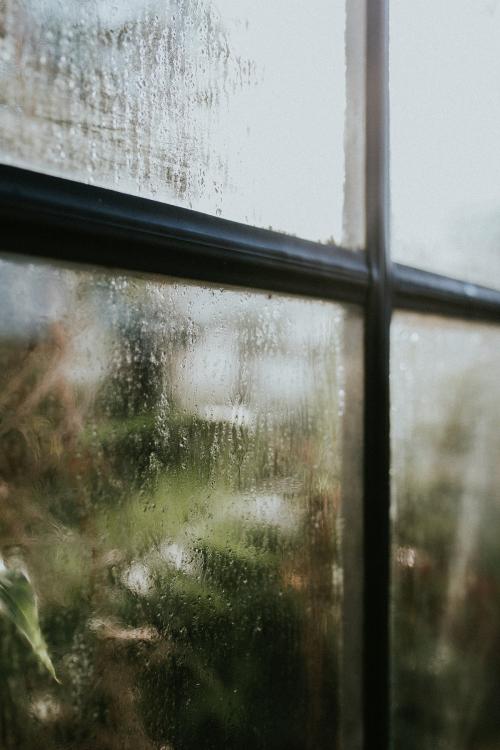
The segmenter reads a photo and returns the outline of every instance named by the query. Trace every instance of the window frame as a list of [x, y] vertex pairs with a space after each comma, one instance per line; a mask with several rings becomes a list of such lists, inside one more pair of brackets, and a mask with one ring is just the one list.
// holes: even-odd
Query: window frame
[[193, 280], [250, 287], [357, 304], [364, 309], [365, 337], [364, 351], [363, 636], [362, 650], [363, 748], [387, 750], [390, 743], [390, 437], [389, 340], [392, 311], [400, 309], [500, 324], [500, 292], [464, 281], [391, 262], [389, 252], [389, 187], [388, 22], [389, 0], [366, 0], [366, 62], [365, 205], [366, 238], [365, 251], [353, 251], [303, 240], [173, 206], [6, 165], [0, 165], [0, 214], [2, 221], [2, 252], [187, 278]]

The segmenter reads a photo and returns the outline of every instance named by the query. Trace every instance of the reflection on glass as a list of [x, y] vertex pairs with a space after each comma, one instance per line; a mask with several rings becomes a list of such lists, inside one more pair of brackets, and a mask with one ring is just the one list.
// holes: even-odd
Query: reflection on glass
[[135, 750], [221, 748], [329, 749], [339, 746], [340, 660], [342, 649], [343, 585], [342, 506], [354, 492], [343, 477], [359, 474], [359, 422], [350, 415], [349, 437], [345, 438], [346, 398], [359, 402], [361, 323], [354, 311], [333, 304], [96, 271], [2, 261], [0, 283], [0, 745], [7, 750], [43, 748], [131, 748]]
[[398, 315], [393, 325], [392, 391], [393, 517], [393, 747], [426, 750], [490, 750], [498, 746], [500, 735], [500, 717], [497, 709], [500, 690], [500, 462], [499, 407], [500, 331], [492, 327], [410, 315]]
[[[0, 6], [0, 101], [2, 107], [0, 159], [7, 162], [175, 204], [265, 228], [269, 227], [317, 241], [343, 243], [357, 247], [362, 244], [362, 83], [362, 1], [352, 1], [352, 22], [346, 19], [345, 1], [315, 0], [311, 4], [298, 0], [139, 0], [76, 2], [53, 0], [5, 0]], [[346, 79], [346, 59], [353, 61]]]
[[391, 186], [393, 255], [397, 261], [490, 286], [500, 286], [500, 182], [500, 150], [498, 138], [500, 123], [500, 3], [496, 0], [435, 0], [427, 2], [398, 0], [391, 3], [390, 63], [391, 123]]

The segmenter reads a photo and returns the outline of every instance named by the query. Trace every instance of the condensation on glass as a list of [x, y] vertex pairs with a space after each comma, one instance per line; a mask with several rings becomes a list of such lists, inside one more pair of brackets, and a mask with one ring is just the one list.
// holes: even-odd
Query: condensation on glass
[[0, 159], [8, 163], [147, 197], [265, 228], [269, 227], [317, 241], [361, 247], [364, 237], [362, 212], [363, 96], [363, 0], [351, 1], [347, 14], [345, 1], [257, 0], [139, 0], [67, 2], [60, 0], [5, 0], [0, 6]]
[[500, 143], [498, 137], [500, 122], [500, 1], [491, 0], [434, 0], [427, 2], [398, 0], [391, 3], [390, 51], [392, 254], [397, 261], [488, 286], [500, 287], [500, 181]]
[[[115, 748], [153, 749], [254, 748], [297, 750], [340, 747], [341, 683], [349, 696], [358, 677], [355, 658], [342, 670], [343, 654], [355, 654], [352, 637], [360, 617], [345, 625], [345, 611], [355, 612], [343, 568], [356, 556], [355, 518], [344, 546], [342, 526], [359, 505], [362, 321], [355, 310], [330, 303], [93, 270], [2, 260], [0, 274], [0, 745], [7, 750]], [[360, 567], [348, 566], [357, 582]], [[343, 632], [352, 633], [345, 649]], [[346, 710], [354, 727], [351, 703]]]
[[486, 325], [447, 321], [438, 318], [401, 314], [394, 319], [392, 335], [392, 364], [393, 550], [392, 625], [393, 629], [392, 674], [393, 747], [424, 750], [480, 750], [498, 747], [500, 732], [498, 701], [500, 690], [500, 432], [500, 330]]

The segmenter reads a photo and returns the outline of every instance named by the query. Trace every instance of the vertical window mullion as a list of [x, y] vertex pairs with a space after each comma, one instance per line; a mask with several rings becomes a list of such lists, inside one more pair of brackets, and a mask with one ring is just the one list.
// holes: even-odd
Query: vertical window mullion
[[371, 282], [366, 309], [365, 334], [365, 396], [364, 449], [365, 453], [364, 480], [364, 672], [363, 676], [364, 720], [364, 748], [387, 750], [389, 742], [389, 625], [390, 517], [389, 354], [391, 269], [388, 248], [388, 199], [389, 187], [388, 154], [388, 0], [367, 0], [366, 101], [366, 243], [371, 274]]

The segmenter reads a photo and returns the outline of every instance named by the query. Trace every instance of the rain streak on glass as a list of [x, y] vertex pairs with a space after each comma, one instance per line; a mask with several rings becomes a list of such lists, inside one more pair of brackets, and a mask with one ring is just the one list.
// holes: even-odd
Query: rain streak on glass
[[356, 311], [335, 304], [137, 276], [5, 260], [0, 265], [0, 742], [5, 750], [116, 748], [189, 750], [232, 748], [319, 750], [340, 747], [342, 683], [352, 682], [353, 660], [345, 678], [340, 662], [351, 649], [356, 620], [349, 624], [350, 640], [344, 648], [344, 568], [351, 554], [354, 525], [344, 545], [342, 526], [360, 499], [354, 478], [360, 476], [360, 432], [362, 323]]
[[261, 0], [103, 0], [71, 2], [63, 0], [4, 0], [0, 5], [0, 161], [170, 203], [260, 227], [271, 228], [313, 240], [359, 247], [363, 242], [362, 196], [363, 70], [362, 50], [363, 26], [362, 0], [352, 0], [347, 19], [345, 1]]
[[433, 317], [401, 314], [395, 317], [392, 335], [393, 353], [392, 357], [393, 557], [392, 623], [393, 631], [392, 673], [393, 747], [411, 750], [484, 750], [497, 747], [500, 730], [498, 699], [500, 688], [500, 547], [498, 539], [500, 524], [500, 437], [498, 428], [500, 417], [500, 330], [486, 325], [447, 321]]

